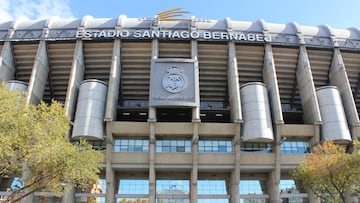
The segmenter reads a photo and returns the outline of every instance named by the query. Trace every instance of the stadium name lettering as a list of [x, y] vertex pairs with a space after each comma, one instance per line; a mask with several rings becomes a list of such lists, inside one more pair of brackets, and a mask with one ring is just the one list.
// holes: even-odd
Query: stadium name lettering
[[139, 39], [151, 39], [155, 38], [164, 39], [193, 39], [216, 40], [225, 40], [246, 41], [267, 42], [271, 42], [271, 36], [267, 34], [255, 33], [230, 32], [204, 31], [174, 31], [168, 30], [164, 31], [146, 30], [78, 30], [76, 34], [77, 38], [89, 39], [100, 38], [109, 38], [132, 39], [134, 38]]

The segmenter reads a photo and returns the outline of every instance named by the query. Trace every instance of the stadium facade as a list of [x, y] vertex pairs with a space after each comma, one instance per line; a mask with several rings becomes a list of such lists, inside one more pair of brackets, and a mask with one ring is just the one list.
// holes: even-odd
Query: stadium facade
[[[162, 21], [156, 18], [129, 18], [122, 16], [116, 19], [103, 19], [87, 16], [81, 19], [61, 19], [55, 18], [39, 21], [18, 20], [0, 23], [0, 81], [6, 81], [9, 89], [22, 88], [28, 92], [28, 102], [35, 104], [41, 101], [50, 102], [52, 98], [63, 103], [68, 116], [75, 122], [69, 137], [74, 142], [84, 137], [106, 155], [100, 181], [87, 191], [71, 190], [58, 199], [44, 192], [35, 193], [28, 201], [41, 202], [45, 199], [49, 202], [87, 202], [93, 198], [105, 202], [219, 202], [319, 202], [313, 195], [298, 188], [291, 176], [291, 172], [315, 146], [325, 140], [331, 140], [342, 145], [346, 145], [359, 138], [360, 76], [360, 30], [356, 28], [334, 29], [325, 25], [314, 27], [300, 25], [296, 23], [274, 24], [259, 20], [255, 22], [234, 21], [229, 18], [218, 20], [191, 18], [187, 20]], [[2, 194], [6, 195], [6, 188], [11, 187], [11, 180], [2, 179], [0, 183]]]

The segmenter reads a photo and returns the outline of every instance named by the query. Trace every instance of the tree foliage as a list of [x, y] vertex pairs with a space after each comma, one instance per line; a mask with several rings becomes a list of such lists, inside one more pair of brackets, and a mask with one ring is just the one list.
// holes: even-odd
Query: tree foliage
[[54, 101], [49, 105], [42, 103], [38, 105], [32, 105], [27, 103], [24, 93], [17, 91], [8, 91], [2, 83], [0, 86], [0, 138], [0, 178], [7, 178], [16, 174], [20, 176], [26, 172], [26, 177], [23, 181], [23, 185], [19, 190], [13, 191], [9, 198], [9, 202], [19, 200], [35, 191], [62, 192], [64, 184], [68, 183], [80, 186], [84, 186], [89, 180], [94, 180], [98, 179], [99, 167], [103, 160], [102, 152], [93, 150], [90, 144], [83, 141], [75, 145], [70, 142], [66, 136], [69, 131], [70, 122], [61, 104]]
[[314, 149], [313, 153], [307, 155], [304, 162], [299, 165], [297, 169], [293, 171], [293, 177], [303, 188], [314, 193], [318, 197], [326, 202], [332, 202], [336, 203], [341, 202], [345, 202], [345, 191], [349, 190], [358, 193], [360, 185], [360, 154], [358, 151], [359, 147], [359, 143], [354, 144], [355, 153], [346, 153], [346, 147], [340, 146], [328, 141], [323, 143]]

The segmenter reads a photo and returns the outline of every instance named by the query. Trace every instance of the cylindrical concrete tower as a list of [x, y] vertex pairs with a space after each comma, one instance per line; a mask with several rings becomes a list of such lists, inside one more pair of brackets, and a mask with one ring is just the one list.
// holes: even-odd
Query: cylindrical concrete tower
[[107, 92], [107, 84], [99, 80], [92, 79], [90, 80], [86, 80], [81, 83], [79, 93], [75, 116], [74, 125], [72, 136], [73, 138], [77, 138], [81, 137], [85, 138], [89, 140], [102, 140], [104, 132], [104, 117], [106, 100]]
[[258, 82], [251, 82], [241, 86], [240, 91], [243, 118], [242, 137], [244, 141], [255, 142], [270, 142], [274, 140], [269, 101], [267, 91], [265, 84]]
[[349, 131], [347, 122], [344, 110], [339, 91], [338, 91], [337, 87], [333, 86], [324, 86], [316, 90], [321, 116], [323, 122], [321, 130], [322, 140], [330, 140], [340, 144], [345, 143], [351, 142], [351, 136]]
[[8, 90], [12, 90], [27, 91], [28, 86], [27, 83], [21, 81], [15, 80], [8, 80], [10, 81], [6, 81], [6, 87]]

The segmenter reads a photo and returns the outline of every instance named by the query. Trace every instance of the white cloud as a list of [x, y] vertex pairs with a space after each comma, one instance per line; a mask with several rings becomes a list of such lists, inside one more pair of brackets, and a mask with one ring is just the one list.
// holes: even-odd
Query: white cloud
[[63, 18], [74, 18], [69, 5], [69, 0], [0, 0], [0, 21], [14, 20], [19, 18], [36, 19], [47, 19], [53, 16], [57, 16]]

